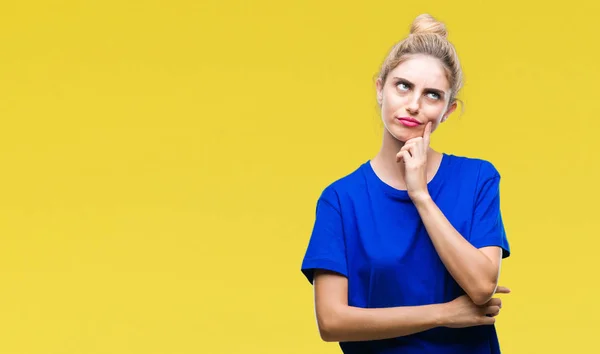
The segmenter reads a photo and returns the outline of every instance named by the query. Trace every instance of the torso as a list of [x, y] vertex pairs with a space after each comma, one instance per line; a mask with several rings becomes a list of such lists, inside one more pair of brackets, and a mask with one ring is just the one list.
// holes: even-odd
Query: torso
[[[380, 308], [398, 306], [415, 306], [447, 302], [465, 293], [448, 272], [439, 257], [414, 206], [405, 190], [400, 190], [381, 180], [369, 161], [352, 174], [335, 184], [341, 206], [348, 269], [349, 305], [366, 308]], [[439, 328], [407, 337], [374, 342], [341, 344], [346, 353], [423, 353], [428, 352], [444, 354], [498, 353], [496, 336], [494, 327], [474, 327], [467, 329], [457, 330], [445, 328]], [[428, 184], [430, 195], [451, 223], [465, 238], [469, 239], [477, 184], [477, 161], [444, 154]], [[470, 344], [469, 350], [465, 351], [465, 340]], [[419, 349], [426, 347], [428, 351]]]

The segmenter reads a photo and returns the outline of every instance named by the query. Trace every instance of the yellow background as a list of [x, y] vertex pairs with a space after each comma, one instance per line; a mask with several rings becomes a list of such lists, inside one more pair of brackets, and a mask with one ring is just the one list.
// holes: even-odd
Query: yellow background
[[598, 43], [598, 2], [580, 0], [552, 5], [511, 0], [500, 3], [441, 1], [187, 1], [4, 1], [0, 7], [0, 285], [0, 354], [100, 353], [340, 353], [337, 344], [319, 341], [312, 305], [312, 290], [299, 270], [312, 225], [315, 202], [323, 187], [374, 155], [380, 145], [381, 128], [376, 107], [373, 78], [389, 48], [407, 34], [411, 20], [427, 11], [446, 23], [465, 67], [464, 115], [455, 114], [432, 136], [433, 147], [446, 152], [490, 159], [502, 173], [502, 206], [513, 254], [503, 265], [501, 284], [511, 287], [497, 325], [504, 353], [592, 353], [598, 351], [598, 207], [598, 83], [600, 79]]

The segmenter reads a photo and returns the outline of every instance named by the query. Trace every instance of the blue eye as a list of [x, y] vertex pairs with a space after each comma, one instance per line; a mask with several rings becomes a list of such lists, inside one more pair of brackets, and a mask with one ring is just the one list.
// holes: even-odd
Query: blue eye
[[405, 83], [401, 82], [397, 84], [397, 87], [402, 90], [408, 90], [409, 88], [409, 86]]
[[436, 93], [432, 92], [431, 92], [427, 94], [429, 95], [428, 96], [433, 99], [436, 100], [440, 99], [440, 95]]

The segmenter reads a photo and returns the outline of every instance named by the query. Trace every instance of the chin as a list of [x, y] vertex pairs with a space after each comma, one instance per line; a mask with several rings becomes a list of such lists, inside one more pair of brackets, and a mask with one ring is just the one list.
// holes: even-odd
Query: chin
[[400, 142], [404, 143], [409, 140], [420, 136], [421, 131], [414, 130], [419, 127], [417, 127], [410, 129], [398, 126], [392, 126], [391, 129], [386, 129], [388, 135], [392, 138]]

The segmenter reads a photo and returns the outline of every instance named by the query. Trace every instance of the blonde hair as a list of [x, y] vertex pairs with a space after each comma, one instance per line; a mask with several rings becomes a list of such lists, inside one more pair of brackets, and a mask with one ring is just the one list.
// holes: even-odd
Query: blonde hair
[[463, 75], [459, 59], [453, 44], [447, 40], [448, 33], [444, 24], [438, 21], [429, 14], [421, 14], [415, 18], [410, 28], [410, 35], [398, 43], [393, 47], [383, 63], [378, 78], [384, 83], [389, 73], [396, 67], [411, 55], [424, 54], [439, 59], [445, 69], [451, 92], [449, 104], [451, 104], [456, 100], [456, 96], [462, 87], [463, 83]]

